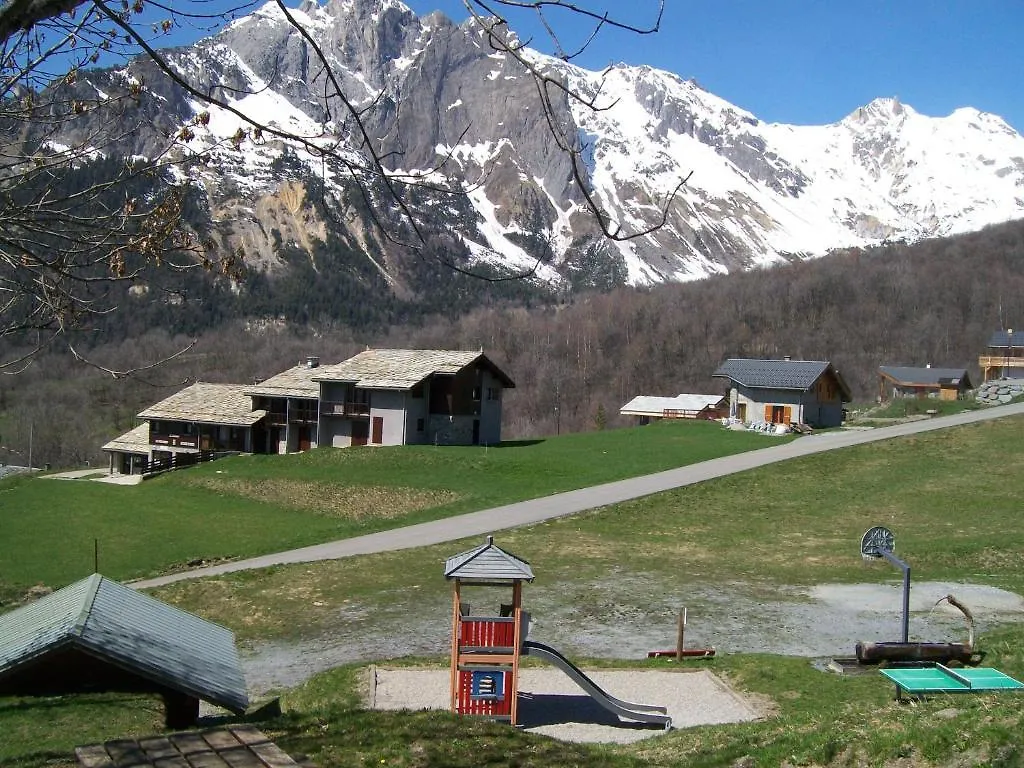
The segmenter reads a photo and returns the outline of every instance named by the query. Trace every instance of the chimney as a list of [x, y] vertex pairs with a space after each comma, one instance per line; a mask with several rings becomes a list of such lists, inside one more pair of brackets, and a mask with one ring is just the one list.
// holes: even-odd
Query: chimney
[[791, 361], [791, 356], [789, 355], [785, 355], [783, 358], [784, 361]]
[[926, 369], [930, 369], [931, 368], [931, 364], [930, 363], [926, 363]]
[[306, 367], [311, 369], [319, 367], [319, 357], [315, 356], [308, 356], [306, 359]]

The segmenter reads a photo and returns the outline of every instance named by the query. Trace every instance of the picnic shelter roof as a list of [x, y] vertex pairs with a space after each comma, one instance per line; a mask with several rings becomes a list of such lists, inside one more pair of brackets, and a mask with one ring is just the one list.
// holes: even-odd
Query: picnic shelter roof
[[0, 616], [0, 685], [5, 678], [71, 646], [158, 685], [191, 695], [236, 712], [243, 712], [249, 703], [232, 631], [99, 575], [95, 574]]

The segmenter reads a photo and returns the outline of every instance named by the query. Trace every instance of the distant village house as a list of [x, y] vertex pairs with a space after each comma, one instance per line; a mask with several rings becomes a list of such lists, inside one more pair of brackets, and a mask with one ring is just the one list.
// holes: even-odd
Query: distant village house
[[639, 426], [663, 419], [718, 419], [728, 414], [727, 398], [723, 395], [681, 394], [674, 397], [649, 396], [643, 395], [636, 397], [621, 407], [620, 415], [635, 417]]
[[1004, 378], [1024, 378], [1024, 331], [1015, 331], [1008, 329], [1004, 331], [997, 331], [992, 334], [984, 354], [980, 355], [978, 363], [983, 375], [983, 382]]
[[936, 398], [942, 400], [953, 401], [965, 398], [968, 391], [973, 388], [968, 372], [963, 368], [953, 368], [893, 366], [886, 365], [879, 368], [879, 400], [883, 402], [895, 399], [911, 397], [918, 398]]
[[729, 416], [747, 423], [761, 421], [778, 424], [802, 423], [817, 427], [841, 426], [843, 419], [843, 404], [851, 401], [852, 396], [848, 386], [835, 368], [827, 361], [740, 359], [728, 359], [712, 375], [729, 380]]

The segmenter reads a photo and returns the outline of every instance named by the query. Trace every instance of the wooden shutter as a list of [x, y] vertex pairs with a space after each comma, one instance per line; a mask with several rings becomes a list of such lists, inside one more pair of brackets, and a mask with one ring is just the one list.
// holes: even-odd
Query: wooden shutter
[[784, 423], [787, 425], [791, 424], [792, 410], [791, 406], [785, 406], [784, 413]]
[[764, 421], [771, 423], [772, 421], [772, 407], [769, 403], [769, 405], [765, 405], [764, 417]]

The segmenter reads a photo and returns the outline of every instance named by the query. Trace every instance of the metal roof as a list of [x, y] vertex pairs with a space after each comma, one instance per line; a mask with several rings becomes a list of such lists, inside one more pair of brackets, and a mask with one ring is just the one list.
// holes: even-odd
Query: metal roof
[[1018, 347], [1024, 347], [1024, 331], [1013, 331], [1011, 335], [1010, 331], [1001, 330], [993, 333], [988, 343], [989, 347], [999, 348]]
[[319, 384], [313, 381], [313, 377], [319, 375], [323, 369], [317, 365], [312, 366], [306, 363], [302, 363], [265, 380], [244, 388], [243, 392], [247, 395], [254, 396], [309, 398], [319, 398]]
[[935, 386], [945, 383], [963, 385], [970, 388], [971, 384], [967, 370], [962, 368], [911, 367], [906, 366], [880, 366], [879, 370], [881, 374], [902, 385]]
[[489, 369], [505, 388], [515, 388], [515, 383], [480, 351], [424, 350], [400, 349], [369, 349], [340, 363], [315, 369], [314, 381], [331, 381], [350, 382], [358, 387], [366, 389], [410, 389], [432, 375], [455, 375], [468, 366], [478, 363]]
[[253, 410], [251, 398], [245, 392], [246, 387], [242, 385], [196, 383], [137, 414], [140, 419], [178, 421], [229, 425], [234, 426], [252, 426], [267, 414], [265, 410]]
[[51, 651], [70, 645], [129, 670], [157, 684], [187, 693], [239, 713], [249, 705], [233, 633], [229, 630], [97, 574], [93, 575], [0, 617], [0, 678]]
[[444, 572], [446, 579], [458, 579], [464, 581], [533, 581], [534, 575], [529, 563], [503, 550], [494, 544], [492, 536], [488, 536], [485, 544], [446, 559]]
[[660, 415], [666, 410], [690, 411], [697, 412], [709, 407], [715, 407], [727, 399], [722, 395], [684, 394], [673, 397], [647, 396], [637, 396], [621, 407], [620, 413], [624, 415]]
[[132, 453], [148, 453], [150, 447], [149, 438], [149, 423], [145, 422], [103, 445], [102, 450]]
[[827, 370], [831, 370], [839, 383], [844, 402], [850, 400], [852, 396], [848, 387], [838, 372], [826, 361], [743, 359], [727, 359], [712, 375], [716, 377], [728, 378], [746, 387], [756, 388], [807, 391]]

